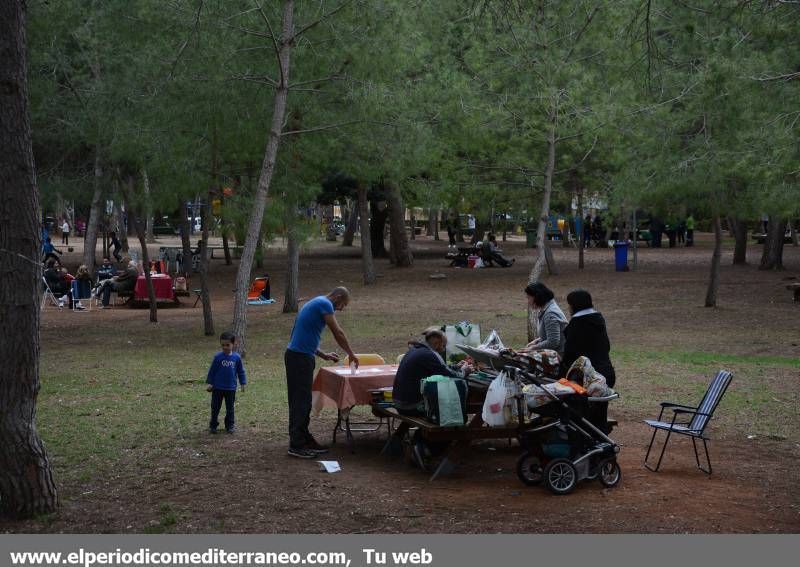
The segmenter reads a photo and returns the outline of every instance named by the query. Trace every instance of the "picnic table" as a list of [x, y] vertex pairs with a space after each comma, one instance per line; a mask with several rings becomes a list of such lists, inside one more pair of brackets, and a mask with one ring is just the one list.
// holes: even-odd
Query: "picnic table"
[[[155, 274], [150, 276], [157, 301], [161, 300], [170, 301], [177, 301], [174, 291], [172, 278], [166, 274]], [[149, 301], [146, 278], [144, 275], [140, 275], [137, 279], [134, 290], [133, 301]]]
[[[350, 412], [355, 405], [372, 405], [372, 390], [393, 386], [397, 365], [366, 365], [359, 367], [356, 374], [352, 374], [351, 368], [342, 366], [329, 366], [320, 368], [316, 375], [312, 385], [312, 410], [316, 416], [325, 408], [337, 408], [337, 421], [333, 431], [333, 443], [336, 443], [337, 431], [344, 431], [348, 445], [352, 451], [353, 445], [353, 438], [350, 418]], [[377, 427], [372, 427], [367, 430], [374, 431], [384, 422], [380, 421]]]
[[466, 403], [468, 416], [472, 416], [464, 427], [445, 427], [439, 426], [424, 418], [401, 415], [394, 407], [385, 407], [379, 402], [372, 404], [373, 414], [379, 417], [400, 421], [400, 425], [393, 432], [383, 449], [382, 454], [394, 453], [401, 444], [403, 438], [412, 427], [418, 428], [424, 440], [431, 442], [447, 442], [448, 446], [442, 459], [430, 478], [430, 482], [443, 474], [447, 474], [455, 468], [454, 459], [457, 455], [467, 450], [472, 440], [487, 439], [509, 439], [518, 437], [524, 424], [523, 412], [519, 412], [518, 423], [504, 427], [485, 427], [482, 417], [483, 405], [489, 385], [482, 381], [467, 379], [469, 385]]
[[450, 260], [450, 266], [467, 266], [468, 264], [469, 256], [480, 256], [480, 250], [475, 246], [468, 245], [464, 246], [459, 246], [454, 250], [449, 250], [446, 254], [446, 259]]

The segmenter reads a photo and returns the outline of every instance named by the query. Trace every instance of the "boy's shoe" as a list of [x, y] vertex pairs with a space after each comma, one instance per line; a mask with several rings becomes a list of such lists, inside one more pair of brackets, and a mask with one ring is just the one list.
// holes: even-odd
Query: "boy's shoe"
[[316, 454], [323, 454], [329, 452], [329, 447], [319, 444], [315, 439], [311, 438], [311, 440], [306, 443], [303, 449], [310, 451]]
[[218, 428], [209, 428], [209, 433], [212, 434], [216, 434], [218, 430], [216, 429]]
[[316, 457], [316, 453], [307, 449], [301, 448], [289, 447], [288, 451], [288, 455], [298, 458], [308, 459], [312, 459]]

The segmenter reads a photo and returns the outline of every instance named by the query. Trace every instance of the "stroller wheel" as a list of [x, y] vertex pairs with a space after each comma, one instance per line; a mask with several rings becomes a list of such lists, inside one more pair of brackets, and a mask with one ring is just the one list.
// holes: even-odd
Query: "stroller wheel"
[[543, 478], [543, 472], [541, 464], [537, 457], [528, 452], [524, 452], [517, 461], [516, 469], [518, 478], [525, 484], [531, 486], [537, 485], [541, 483]]
[[577, 483], [577, 472], [574, 466], [570, 460], [565, 458], [558, 458], [549, 462], [544, 471], [544, 481], [547, 488], [556, 495], [564, 495], [570, 493], [575, 487]]
[[598, 467], [598, 478], [603, 486], [609, 488], [616, 486], [621, 479], [621, 470], [615, 458], [611, 458], [601, 461]]

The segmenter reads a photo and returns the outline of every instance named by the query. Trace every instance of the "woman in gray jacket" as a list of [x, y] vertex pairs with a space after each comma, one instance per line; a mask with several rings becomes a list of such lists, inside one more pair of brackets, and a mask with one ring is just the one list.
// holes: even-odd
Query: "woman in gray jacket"
[[550, 349], [555, 351], [563, 357], [565, 342], [564, 330], [568, 323], [567, 319], [555, 300], [553, 292], [542, 283], [537, 282], [528, 285], [525, 289], [529, 306], [539, 311], [538, 320], [538, 338], [526, 345], [522, 352], [537, 350]]

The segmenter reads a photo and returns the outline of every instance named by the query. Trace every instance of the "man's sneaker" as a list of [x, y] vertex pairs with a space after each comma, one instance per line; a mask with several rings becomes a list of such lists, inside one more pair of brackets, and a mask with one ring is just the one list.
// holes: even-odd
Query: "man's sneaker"
[[231, 434], [235, 433], [236, 429], [235, 425], [234, 427], [228, 428], [226, 428], [226, 433]]
[[209, 433], [212, 434], [216, 434], [217, 432], [217, 428], [209, 428]]
[[307, 442], [303, 448], [308, 451], [310, 451], [316, 454], [323, 454], [328, 452], [329, 448], [323, 445], [319, 444], [316, 440], [312, 438], [311, 440]]
[[290, 447], [288, 450], [288, 455], [298, 458], [308, 459], [312, 459], [316, 457], [316, 453], [304, 448], [298, 448]]

